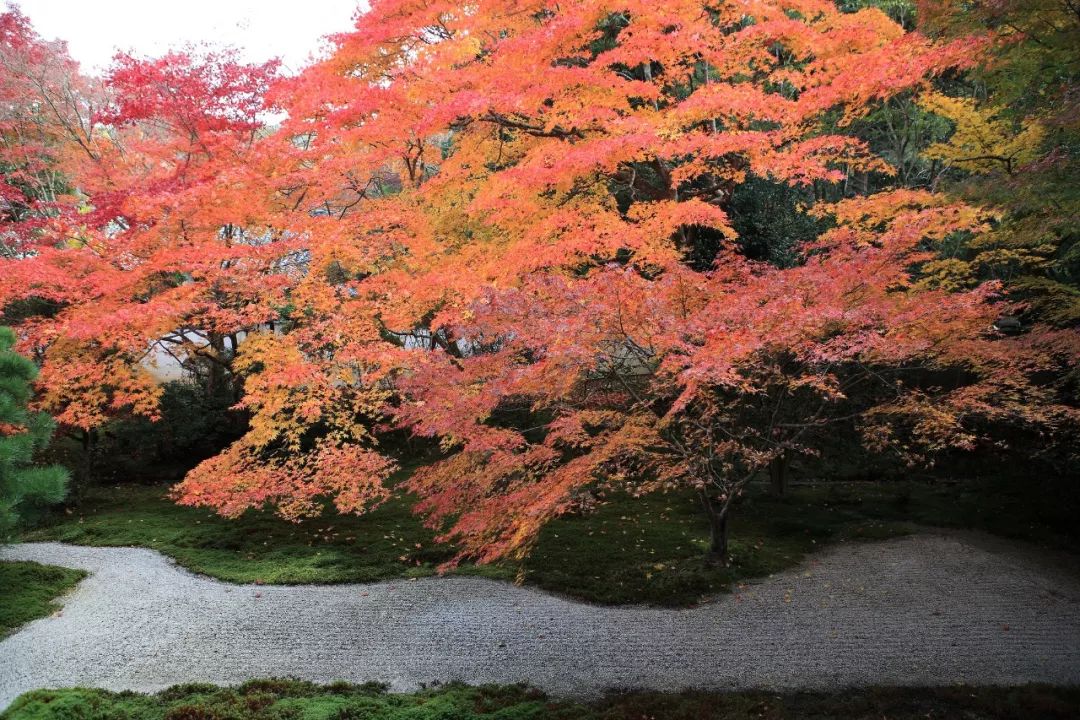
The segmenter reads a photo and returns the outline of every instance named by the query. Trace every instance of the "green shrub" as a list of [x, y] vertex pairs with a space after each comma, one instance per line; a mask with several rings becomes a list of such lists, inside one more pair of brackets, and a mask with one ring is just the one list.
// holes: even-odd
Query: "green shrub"
[[188, 380], [175, 380], [163, 384], [159, 408], [160, 418], [154, 422], [142, 417], [119, 418], [92, 432], [83, 448], [73, 441], [64, 449], [58, 448], [55, 455], [57, 460], [80, 472], [78, 483], [84, 490], [87, 485], [134, 482], [143, 483], [179, 480], [189, 470], [201, 461], [218, 453], [243, 434], [247, 427], [247, 414], [232, 409], [235, 399], [228, 387], [209, 395], [201, 384]]

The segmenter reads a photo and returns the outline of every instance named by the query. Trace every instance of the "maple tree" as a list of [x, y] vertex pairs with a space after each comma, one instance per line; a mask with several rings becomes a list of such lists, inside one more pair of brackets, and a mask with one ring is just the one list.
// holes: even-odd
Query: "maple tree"
[[[322, 372], [353, 379], [342, 386], [393, 391], [393, 422], [439, 440], [447, 457], [416, 472], [407, 485], [421, 497], [419, 508], [469, 555], [484, 560], [524, 551], [546, 520], [588, 501], [597, 481], [639, 492], [682, 485], [698, 489], [713, 526], [713, 555], [724, 559], [728, 509], [759, 468], [814, 449], [813, 437], [840, 419], [859, 419], [870, 443], [906, 451], [974, 443], [973, 418], [1000, 401], [1002, 415], [1045, 399], [986, 332], [998, 312], [988, 302], [991, 286], [954, 294], [915, 282], [910, 269], [933, 258], [932, 246], [959, 232], [982, 232], [986, 219], [964, 205], [926, 194], [888, 193], [815, 210], [839, 225], [799, 250], [791, 267], [775, 268], [743, 257], [725, 208], [736, 189], [756, 177], [792, 186], [840, 183], [853, 173], [891, 174], [891, 166], [844, 129], [889, 97], [927, 91], [934, 74], [967, 63], [981, 39], [936, 43], [904, 30], [876, 9], [844, 14], [827, 2], [757, 2], [722, 10], [695, 3], [577, 3], [570, 7], [492, 1], [467, 10], [453, 4], [379, 3], [338, 41], [334, 55], [277, 88], [275, 98], [291, 114], [280, 132], [278, 168], [290, 168], [278, 194], [298, 200], [301, 215], [279, 220], [310, 238], [311, 269], [294, 296], [305, 317], [275, 344], [328, 364]], [[227, 483], [214, 460], [190, 474], [178, 490], [181, 501], [240, 510], [280, 496], [284, 478], [262, 479], [251, 463], [231, 465]], [[927, 378], [927, 370], [963, 369], [984, 382], [943, 389]], [[296, 386], [280, 381], [244, 402], [267, 402]], [[384, 476], [370, 472], [367, 497], [378, 499]], [[1068, 351], [1041, 355], [1044, 364], [1066, 361]], [[295, 495], [307, 499], [321, 490], [307, 483]]]
[[[264, 236], [248, 215], [236, 217], [228, 202], [243, 202], [242, 195], [222, 195], [219, 184], [230, 181], [229, 165], [242, 171], [244, 154], [252, 147], [266, 86], [275, 65], [247, 67], [227, 53], [176, 53], [151, 61], [119, 56], [103, 88], [95, 95], [62, 48], [39, 40], [16, 10], [2, 16], [26, 37], [8, 47], [19, 61], [5, 64], [4, 84], [18, 100], [9, 131], [20, 153], [48, 154], [48, 170], [67, 191], [63, 197], [34, 188], [33, 197], [11, 205], [6, 224], [8, 263], [1, 294], [6, 309], [20, 303], [38, 309], [21, 324], [22, 346], [43, 360], [41, 403], [66, 426], [89, 432], [120, 412], [154, 416], [160, 389], [147, 370], [153, 352], [188, 363], [205, 375], [208, 386], [226, 381], [239, 334], [278, 314], [269, 305], [283, 303], [274, 277], [282, 257], [266, 257]], [[22, 142], [27, 122], [47, 136], [47, 144]], [[6, 177], [10, 186], [24, 188], [28, 161]]]
[[77, 77], [75, 65], [61, 43], [47, 43], [36, 36], [25, 16], [15, 8], [0, 15], [0, 63], [4, 67], [0, 79], [0, 172], [4, 178], [0, 190], [4, 224], [2, 251], [5, 256], [17, 256], [30, 231], [40, 226], [42, 220], [56, 214], [61, 206], [68, 185], [60, 173], [58, 155], [63, 149], [61, 138], [70, 132], [82, 139], [85, 133], [84, 116], [78, 112], [87, 94], [71, 81]]
[[[317, 513], [330, 497], [341, 511], [360, 512], [385, 498], [394, 463], [378, 443], [381, 432], [395, 427], [438, 439], [444, 455], [409, 478], [421, 512], [467, 555], [483, 561], [526, 552], [545, 521], [594, 500], [598, 485], [637, 493], [687, 486], [697, 490], [713, 527], [711, 559], [725, 561], [729, 510], [758, 471], [771, 465], [779, 476], [791, 455], [816, 453], [820, 438], [841, 424], [857, 428], [868, 447], [916, 461], [946, 447], [976, 447], [987, 425], [1007, 419], [1055, 437], [1076, 421], [1075, 410], [1038, 377], [1076, 362], [1076, 333], [1055, 330], [1006, 339], [994, 331], [996, 284], [937, 282], [939, 250], [960, 237], [984, 237], [993, 215], [932, 191], [877, 187], [852, 178], [915, 176], [899, 166], [909, 154], [879, 152], [854, 130], [885, 105], [945, 109], [935, 78], [973, 65], [991, 43], [984, 34], [934, 38], [904, 28], [875, 6], [848, 13], [823, 0], [752, 0], [718, 7], [700, 2], [482, 0], [475, 3], [384, 0], [336, 38], [334, 52], [292, 78], [274, 78], [274, 65], [246, 66], [227, 54], [176, 53], [158, 60], [117, 59], [84, 148], [65, 157], [81, 194], [78, 214], [57, 214], [33, 231], [33, 250], [5, 263], [0, 302], [45, 298], [59, 309], [20, 325], [26, 347], [41, 347], [43, 403], [68, 425], [92, 429], [119, 411], [155, 415], [158, 389], [145, 372], [149, 349], [163, 346], [199, 371], [209, 390], [227, 382], [252, 420], [246, 436], [193, 470], [175, 490], [177, 500], [234, 515], [270, 504], [291, 519]], [[747, 187], [776, 187], [799, 221], [800, 235], [778, 252], [739, 235], [733, 214]], [[288, 113], [276, 130], [260, 127], [260, 113], [273, 107]], [[966, 136], [999, 126], [985, 113], [964, 126]]]
[[[1078, 172], [1078, 91], [1077, 48], [1080, 43], [1080, 14], [1069, 0], [1000, 1], [961, 8], [958, 4], [925, 0], [919, 5], [919, 25], [927, 33], [943, 39], [980, 31], [994, 38], [977, 56], [977, 63], [967, 74], [935, 96], [926, 98], [927, 106], [952, 125], [952, 132], [923, 151], [945, 161], [940, 188], [966, 201], [993, 209], [995, 220], [987, 232], [955, 239], [940, 258], [924, 266], [925, 282], [942, 287], [969, 288], [988, 279], [1000, 281], [1010, 303], [1002, 322], [1031, 341], [1049, 337], [1074, 337], [1080, 322], [1080, 273], [1077, 224], [1080, 199], [1074, 179]], [[1046, 444], [1022, 425], [1001, 422], [996, 431], [1009, 437], [1014, 446], [1029, 445], [1043, 472], [1056, 476], [1074, 475], [1079, 458], [1072, 443]], [[1074, 405], [1078, 398], [1074, 364], [1067, 364], [1043, 382], [1057, 386], [1060, 395]]]
[[[271, 386], [272, 351], [260, 362], [255, 348], [271, 346], [273, 337], [252, 339], [247, 359], [237, 367], [236, 349], [247, 333], [282, 326], [307, 266], [303, 237], [271, 222], [280, 205], [272, 193], [259, 205], [268, 176], [274, 173], [260, 144], [265, 93], [277, 64], [246, 65], [231, 53], [196, 49], [153, 59], [118, 56], [105, 79], [101, 99], [93, 106], [72, 93], [74, 106], [83, 112], [76, 134], [56, 116], [55, 145], [65, 151], [56, 161], [76, 187], [68, 205], [42, 214], [40, 222], [14, 217], [6, 227], [19, 234], [22, 250], [5, 266], [0, 298], [6, 313], [23, 304], [39, 309], [19, 323], [22, 346], [42, 361], [40, 405], [89, 445], [98, 430], [114, 418], [134, 414], [155, 419], [162, 390], [152, 373], [155, 361], [174, 361], [202, 380], [207, 394], [241, 395], [238, 372], [257, 360], [263, 374], [251, 384], [247, 406], [261, 408], [252, 423], [251, 443], [269, 435], [289, 437], [284, 424], [315, 422], [322, 397], [303, 397], [298, 385], [319, 368], [314, 362], [305, 373], [302, 360], [281, 369], [294, 404], [260, 402], [256, 388]], [[357, 454], [338, 446], [322, 454], [322, 478], [332, 469], [348, 472], [341, 462]], [[29, 85], [15, 94], [25, 106], [41, 106], [44, 89]], [[247, 455], [235, 448], [245, 469], [273, 467], [271, 457]], [[282, 474], [291, 479], [314, 464], [286, 457]], [[10, 12], [33, 47], [45, 47], [15, 10]], [[356, 439], [364, 426], [350, 416], [344, 441]], [[284, 503], [300, 491], [289, 484], [271, 499]], [[70, 85], [82, 82], [73, 64], [64, 60]], [[297, 448], [287, 440], [276, 448], [278, 458]], [[334, 393], [335, 379], [324, 374], [321, 390]], [[348, 398], [341, 405], [342, 418], [357, 408]], [[347, 479], [331, 486], [344, 496]], [[380, 458], [373, 458], [378, 469], [392, 464]]]
[[932, 275], [940, 284], [967, 288], [987, 277], [1004, 281], [1025, 324], [1075, 328], [1080, 320], [1080, 268], [1077, 264], [1076, 218], [1080, 212], [1080, 195], [1076, 192], [1079, 82], [1075, 51], [1080, 39], [1080, 15], [1068, 0], [1034, 0], [981, 3], [962, 9], [953, 3], [925, 0], [920, 5], [920, 24], [930, 33], [945, 38], [977, 31], [993, 33], [994, 40], [979, 56], [968, 83], [925, 99], [926, 106], [955, 126], [951, 136], [925, 149], [925, 153], [944, 159], [956, 169], [945, 188], [972, 202], [997, 209], [999, 219], [991, 231], [971, 239], [935, 264]]

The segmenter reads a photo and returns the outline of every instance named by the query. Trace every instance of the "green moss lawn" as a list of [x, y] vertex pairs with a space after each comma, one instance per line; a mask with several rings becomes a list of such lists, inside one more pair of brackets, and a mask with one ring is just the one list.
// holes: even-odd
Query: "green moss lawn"
[[[685, 606], [740, 582], [780, 571], [799, 563], [805, 555], [836, 543], [885, 538], [916, 531], [923, 525], [979, 528], [1056, 545], [1070, 545], [1074, 537], [1054, 528], [1063, 526], [1021, 494], [989, 490], [983, 485], [939, 485], [903, 482], [800, 486], [780, 500], [756, 490], [735, 510], [731, 525], [733, 563], [727, 568], [707, 568], [702, 561], [708, 529], [695, 497], [686, 493], [657, 494], [640, 499], [613, 494], [594, 512], [562, 518], [546, 527], [530, 557], [523, 561], [481, 566], [465, 565], [455, 572], [512, 580], [589, 601], [612, 604], [633, 603]], [[166, 499], [167, 486], [121, 485], [91, 490], [70, 514], [58, 514], [44, 527], [25, 535], [27, 540], [53, 540], [90, 545], [150, 547], [172, 557], [189, 570], [233, 582], [278, 584], [363, 582], [428, 575], [452, 555], [452, 548], [438, 544], [411, 512], [409, 499], [399, 496], [365, 516], [327, 515], [295, 525], [266, 512], [250, 512], [237, 520], [225, 520], [206, 510], [180, 507]]]
[[770, 720], [802, 719], [923, 720], [930, 718], [964, 718], [968, 720], [1048, 720], [1074, 718], [1080, 703], [1080, 689], [1031, 686], [1016, 688], [933, 688], [849, 690], [837, 693], [776, 694], [760, 692], [726, 693], [685, 692], [676, 694], [644, 693], [615, 695], [589, 703], [559, 702], [522, 686], [473, 688], [455, 685], [411, 694], [386, 694], [379, 686], [338, 684], [322, 687], [298, 681], [262, 680], [229, 689], [203, 685], [178, 686], [153, 695], [84, 689], [40, 690], [22, 695], [0, 718], [11, 720], [468, 720], [486, 718], [493, 720]]
[[82, 571], [28, 562], [0, 562], [0, 638], [8, 634], [27, 622], [50, 614], [60, 607], [54, 600], [73, 588], [86, 575]]

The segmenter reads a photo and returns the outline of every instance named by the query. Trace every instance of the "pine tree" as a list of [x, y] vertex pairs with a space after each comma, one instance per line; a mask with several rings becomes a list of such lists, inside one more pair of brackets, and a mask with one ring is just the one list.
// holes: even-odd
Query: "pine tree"
[[12, 350], [16, 337], [10, 328], [2, 327], [0, 331], [0, 540], [8, 540], [20, 521], [30, 509], [63, 500], [67, 490], [68, 472], [61, 466], [36, 467], [32, 465], [34, 452], [48, 444], [54, 429], [54, 422], [47, 414], [29, 411], [26, 407], [31, 395], [31, 383], [37, 373], [33, 363]]

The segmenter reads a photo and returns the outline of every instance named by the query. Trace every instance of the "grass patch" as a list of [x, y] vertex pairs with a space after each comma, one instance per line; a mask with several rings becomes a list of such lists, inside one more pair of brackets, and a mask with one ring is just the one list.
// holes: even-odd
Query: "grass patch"
[[[696, 498], [690, 493], [659, 494], [637, 499], [614, 493], [594, 512], [564, 517], [547, 525], [528, 559], [482, 566], [464, 565], [455, 572], [524, 582], [550, 591], [604, 604], [646, 603], [669, 606], [687, 606], [738, 583], [782, 571], [827, 544], [864, 539], [882, 539], [914, 531], [920, 525], [980, 528], [1058, 545], [1069, 545], [1074, 536], [1055, 531], [1042, 513], [1017, 510], [1025, 502], [981, 486], [908, 483], [799, 486], [781, 500], [756, 490], [736, 509], [731, 520], [732, 565], [712, 570], [703, 564], [708, 527]], [[182, 566], [226, 581], [275, 584], [365, 582], [429, 575], [454, 553], [451, 547], [434, 543], [433, 536], [412, 513], [410, 499], [399, 495], [365, 516], [328, 515], [297, 524], [286, 522], [267, 512], [249, 512], [237, 520], [225, 520], [206, 510], [180, 507], [165, 499], [166, 487], [125, 485], [91, 490], [77, 509], [24, 536], [29, 540], [53, 540], [89, 545], [151, 547], [176, 559]]]
[[376, 684], [319, 686], [294, 680], [258, 680], [231, 689], [204, 685], [177, 686], [154, 695], [86, 689], [40, 690], [21, 695], [1, 717], [5, 720], [462, 720], [639, 720], [646, 717], [674, 720], [784, 720], [790, 718], [902, 720], [963, 717], [972, 720], [1017, 720], [1031, 718], [1072, 718], [1080, 707], [1080, 689], [1031, 686], [1008, 688], [897, 688], [848, 690], [838, 693], [634, 693], [614, 695], [591, 703], [555, 701], [525, 686], [450, 686], [406, 694], [389, 694]]
[[0, 637], [7, 635], [25, 623], [50, 614], [60, 607], [54, 600], [72, 589], [87, 574], [82, 571], [30, 562], [16, 562], [0, 561]]

